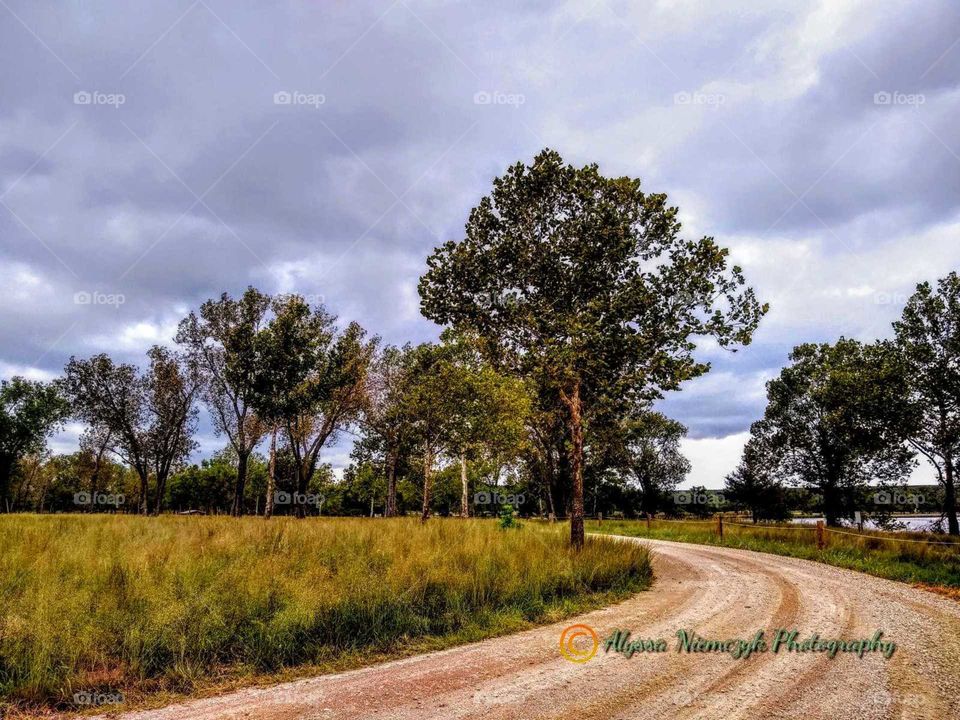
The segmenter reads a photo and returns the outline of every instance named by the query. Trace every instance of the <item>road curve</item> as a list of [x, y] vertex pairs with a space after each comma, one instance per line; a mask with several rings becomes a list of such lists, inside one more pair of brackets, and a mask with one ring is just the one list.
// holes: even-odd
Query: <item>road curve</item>
[[[655, 587], [622, 603], [546, 627], [354, 671], [186, 702], [161, 709], [121, 714], [123, 720], [263, 720], [465, 718], [489, 720], [556, 718], [619, 720], [669, 717], [673, 720], [713, 717], [734, 718], [886, 718], [936, 720], [960, 719], [960, 603], [900, 584], [808, 561], [732, 549], [642, 539], [654, 551]], [[760, 653], [741, 661], [727, 654], [676, 653], [676, 630], [687, 627], [708, 638], [746, 637], [780, 628], [798, 628], [802, 638], [816, 632], [823, 638], [859, 639], [880, 630], [898, 647], [889, 661], [876, 652], [857, 657], [843, 652], [831, 659], [823, 653]], [[667, 639], [669, 652], [639, 654], [628, 660], [622, 654], [601, 652], [581, 665], [563, 658], [558, 650], [561, 630], [576, 622], [594, 627], [601, 638], [615, 628], [628, 628], [637, 636]]]

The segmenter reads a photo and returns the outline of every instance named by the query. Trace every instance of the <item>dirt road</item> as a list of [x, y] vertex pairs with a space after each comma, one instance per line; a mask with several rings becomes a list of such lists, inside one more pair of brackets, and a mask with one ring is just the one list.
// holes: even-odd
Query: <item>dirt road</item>
[[[654, 550], [657, 579], [653, 589], [620, 604], [548, 627], [364, 669], [190, 702], [158, 710], [124, 714], [125, 720], [342, 719], [482, 718], [486, 720], [553, 718], [614, 720], [632, 718], [885, 718], [960, 719], [960, 604], [907, 586], [810, 562], [737, 550], [658, 541], [644, 541]], [[862, 656], [840, 652], [831, 660], [825, 653], [763, 652], [739, 660], [726, 653], [677, 653], [675, 632], [683, 627], [711, 639], [750, 637], [763, 628], [768, 639], [775, 628], [799, 629], [800, 640], [815, 632], [822, 638], [869, 639], [879, 628], [898, 648], [888, 661], [877, 651]], [[669, 652], [639, 654], [629, 659], [616, 652], [600, 652], [580, 665], [560, 655], [559, 639], [564, 627], [581, 622], [595, 629], [601, 640], [615, 628], [632, 629], [634, 637], [667, 639]]]

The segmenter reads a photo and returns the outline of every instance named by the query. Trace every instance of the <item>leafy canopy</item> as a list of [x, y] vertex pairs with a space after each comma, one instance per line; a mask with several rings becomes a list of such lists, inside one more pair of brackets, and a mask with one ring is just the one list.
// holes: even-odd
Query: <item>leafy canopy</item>
[[464, 240], [447, 242], [433, 253], [419, 285], [423, 313], [435, 321], [471, 331], [483, 339], [490, 357], [522, 374], [542, 374], [563, 386], [576, 381], [596, 390], [603, 388], [626, 398], [677, 387], [682, 381], [707, 371], [708, 366], [693, 359], [694, 336], [711, 335], [723, 348], [748, 342], [767, 306], [760, 306], [737, 266], [727, 267], [728, 252], [708, 237], [695, 241], [681, 239], [676, 208], [668, 206], [665, 194], [644, 194], [637, 178], [605, 178], [594, 164], [579, 168], [564, 164], [557, 152], [544, 150], [529, 167], [519, 162], [494, 181], [493, 191], [471, 211]]

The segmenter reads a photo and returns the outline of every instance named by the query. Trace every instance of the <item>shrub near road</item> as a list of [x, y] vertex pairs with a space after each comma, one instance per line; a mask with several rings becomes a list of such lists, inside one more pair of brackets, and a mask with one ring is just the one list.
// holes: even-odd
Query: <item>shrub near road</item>
[[9, 703], [71, 707], [75, 693], [125, 694], [128, 699], [159, 691], [185, 692], [218, 678], [277, 672], [299, 664], [330, 669], [410, 650], [410, 642], [450, 644], [493, 635], [578, 610], [647, 585], [651, 574], [647, 552], [638, 546], [591, 540], [580, 554], [569, 549], [561, 530], [529, 528], [500, 530], [494, 521], [381, 519], [271, 520], [254, 519], [105, 516], [8, 516], [0, 519], [0, 692]]

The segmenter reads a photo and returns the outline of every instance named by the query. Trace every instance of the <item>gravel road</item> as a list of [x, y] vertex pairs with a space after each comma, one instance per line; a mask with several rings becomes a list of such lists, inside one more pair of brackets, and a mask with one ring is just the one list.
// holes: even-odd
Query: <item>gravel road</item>
[[[492, 720], [548, 718], [617, 720], [649, 718], [863, 718], [960, 719], [960, 603], [900, 584], [807, 561], [733, 549], [644, 540], [652, 548], [657, 579], [652, 589], [619, 604], [535, 630], [353, 671], [182, 703], [157, 710], [113, 715], [128, 720], [221, 720], [247, 718], [256, 720], [466, 718]], [[739, 660], [726, 653], [677, 653], [675, 632], [687, 628], [708, 639], [749, 638], [762, 628], [768, 641], [775, 628], [798, 629], [800, 640], [816, 632], [823, 638], [868, 639], [879, 629], [898, 646], [889, 661], [878, 651], [863, 655], [839, 653], [832, 659], [824, 653], [764, 652]], [[560, 655], [560, 634], [574, 622], [594, 627], [601, 640], [615, 628], [630, 629], [635, 637], [666, 639], [668, 652], [636, 654], [628, 660], [622, 653], [600, 651], [586, 663], [573, 663]]]

